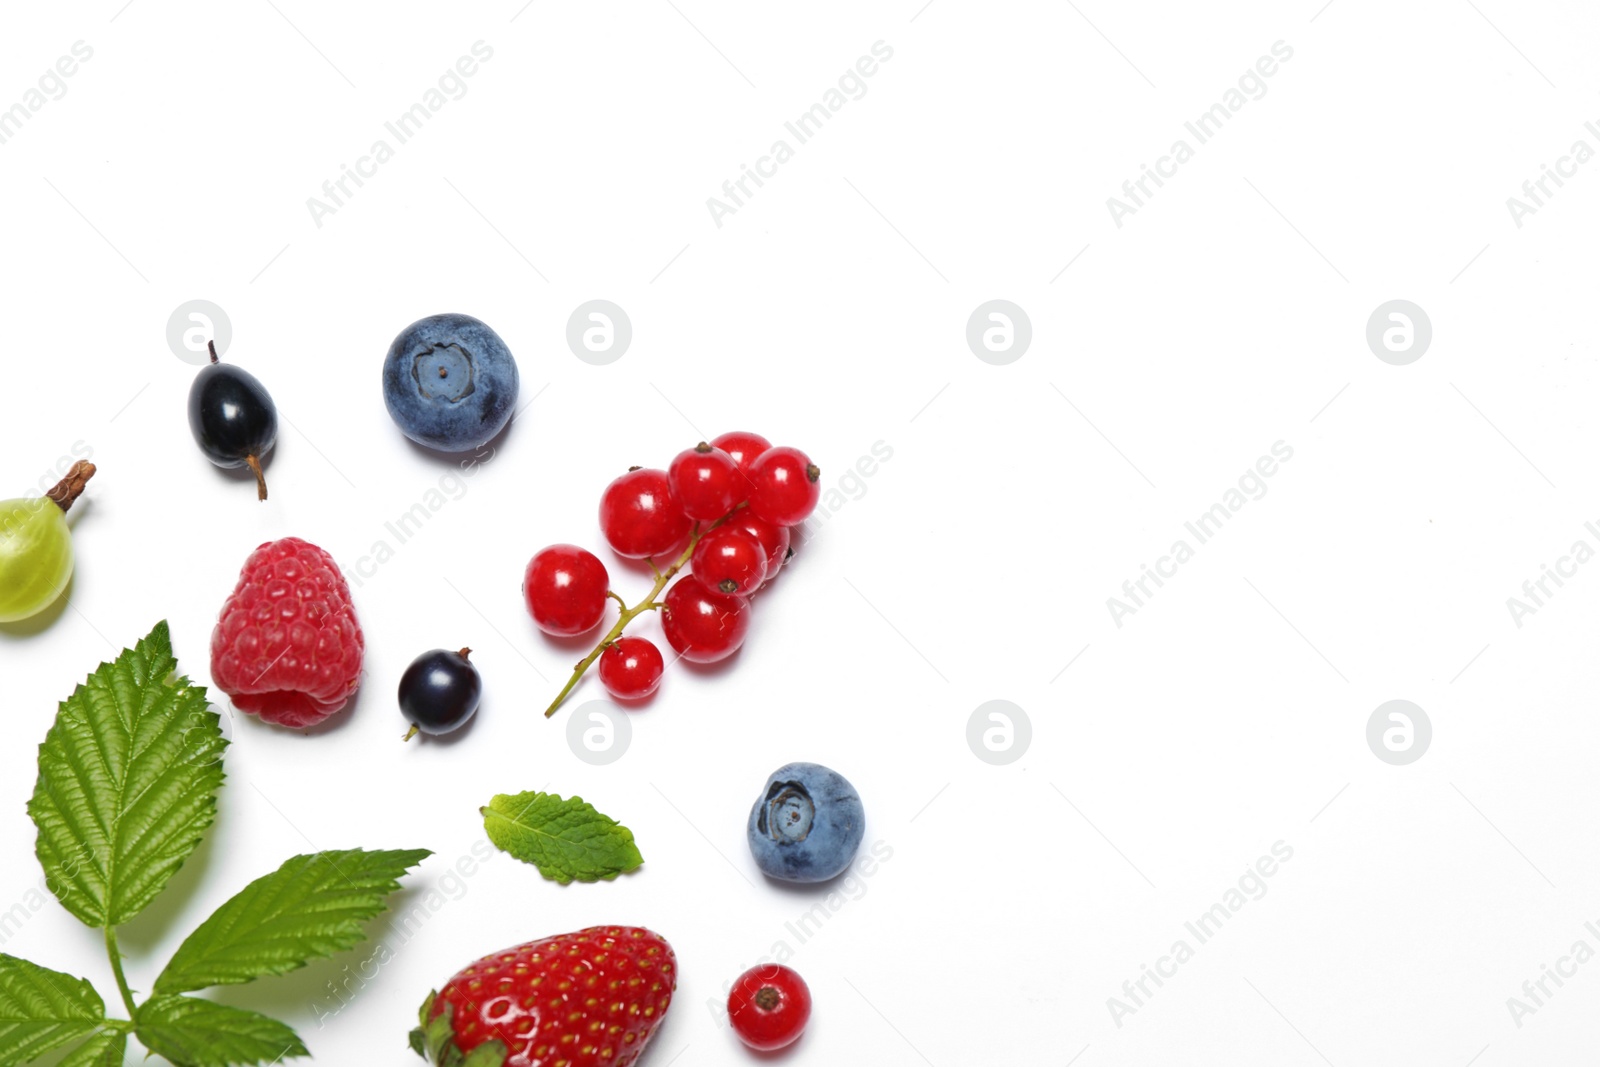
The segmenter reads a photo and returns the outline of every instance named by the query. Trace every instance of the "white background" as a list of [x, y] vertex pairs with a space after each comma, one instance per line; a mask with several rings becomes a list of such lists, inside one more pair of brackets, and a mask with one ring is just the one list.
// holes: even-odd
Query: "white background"
[[[69, 607], [0, 633], [7, 744], [0, 748], [0, 909], [38, 882], [25, 803], [54, 706], [93, 667], [167, 617], [183, 669], [206, 685], [208, 632], [250, 549], [290, 533], [323, 545], [348, 569], [450, 469], [402, 439], [381, 405], [378, 368], [392, 335], [422, 314], [467, 311], [494, 325], [520, 361], [526, 410], [458, 498], [354, 593], [369, 645], [362, 696], [334, 727], [305, 737], [235, 715], [218, 825], [164, 897], [122, 935], [138, 989], [208, 910], [291, 854], [319, 847], [429, 847], [436, 852], [394, 903], [415, 906], [484, 835], [475, 809], [497, 791], [580, 793], [636, 831], [647, 865], [613, 884], [561, 888], [503, 856], [490, 862], [331, 1020], [326, 986], [368, 951], [220, 995], [292, 1022], [321, 1062], [408, 1064], [404, 1035], [425, 992], [482, 952], [599, 922], [649, 924], [676, 946], [682, 981], [649, 1067], [750, 1062], [707, 1005], [824, 895], [764, 884], [743, 845], [744, 816], [767, 773], [793, 758], [825, 762], [852, 778], [891, 857], [795, 956], [817, 1008], [793, 1064], [1506, 1064], [1564, 1062], [1594, 1043], [1600, 963], [1589, 963], [1518, 1027], [1505, 1003], [1600, 920], [1593, 824], [1598, 576], [1585, 568], [1519, 628], [1505, 603], [1598, 520], [1593, 249], [1600, 165], [1592, 162], [1518, 229], [1505, 202], [1600, 119], [1592, 54], [1600, 19], [1579, 4], [1346, 0], [1216, 5], [838, 4], [774, 7], [711, 2], [317, 5], [116, 0], [13, 11], [0, 42], [0, 106], [9, 106], [80, 39], [94, 55], [0, 152], [8, 358], [0, 484], [21, 493], [83, 441], [101, 470], [73, 515], [80, 564]], [[806, 448], [831, 486], [880, 440], [894, 456], [845, 494], [757, 609], [747, 647], [722, 670], [673, 669], [618, 763], [587, 766], [539, 713], [580, 650], [540, 638], [520, 605], [520, 571], [533, 550], [560, 539], [600, 548], [594, 507], [609, 478], [733, 427]], [[183, 417], [192, 369], [166, 347], [167, 316], [196, 297], [227, 309], [236, 361], [269, 385], [284, 420], [265, 505], [197, 453]], [[393, 688], [415, 653], [468, 644], [488, 687], [480, 718], [457, 743], [402, 745]], [[1281, 439], [1294, 457], [1138, 614], [1113, 624], [1106, 602]], [[881, 39], [894, 56], [739, 212], [715, 226], [704, 204]], [[1294, 58], [1121, 229], [1105, 205], [1281, 39]], [[320, 228], [305, 205], [481, 39], [494, 57]], [[1114, 1022], [1107, 1005], [1280, 839], [1294, 858], [1135, 1014]], [[113, 987], [97, 938], [49, 900], [2, 948]], [[566, 318], [592, 297], [626, 308], [635, 340], [619, 362], [595, 368], [566, 349]], [[1379, 362], [1363, 337], [1372, 309], [1400, 297], [1427, 310], [1433, 346], [1409, 367]], [[1033, 345], [1008, 366], [981, 363], [963, 339], [972, 309], [995, 297], [1027, 309]], [[1364, 741], [1373, 708], [1401, 697], [1427, 710], [1433, 746], [1411, 766], [1385, 765]], [[974, 707], [1013, 700], [1032, 718], [1032, 747], [1009, 767], [981, 763], [964, 740]], [[647, 582], [618, 564], [614, 583], [634, 600]]]

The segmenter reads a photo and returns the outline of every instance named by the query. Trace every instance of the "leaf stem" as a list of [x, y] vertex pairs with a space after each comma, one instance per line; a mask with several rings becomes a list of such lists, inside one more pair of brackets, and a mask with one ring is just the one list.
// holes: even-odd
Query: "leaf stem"
[[105, 926], [104, 931], [106, 949], [117, 985], [124, 1003], [131, 1017], [137, 1017], [137, 1007], [125, 976], [122, 964], [122, 959], [118, 946], [115, 930], [112, 926]]
[[646, 559], [655, 574], [654, 586], [644, 600], [629, 608], [621, 597], [613, 592], [607, 592], [623, 606], [617, 621], [591, 652], [577, 664], [570, 678], [544, 713], [546, 718], [552, 717], [587, 671], [607, 648], [621, 636], [628, 624], [641, 615], [659, 608], [658, 598], [671, 580], [689, 561], [699, 541], [704, 534], [726, 523], [747, 504], [741, 502], [719, 519], [707, 525], [696, 524], [685, 549], [665, 571], [658, 568], [653, 558]]

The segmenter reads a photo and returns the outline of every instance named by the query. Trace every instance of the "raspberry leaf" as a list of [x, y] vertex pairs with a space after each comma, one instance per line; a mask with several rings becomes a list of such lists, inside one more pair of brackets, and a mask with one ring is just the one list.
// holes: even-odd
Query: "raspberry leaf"
[[56, 1067], [123, 1067], [127, 1042], [127, 1035], [120, 1031], [102, 1031], [61, 1059]]
[[10, 1067], [31, 1062], [43, 1053], [94, 1034], [105, 1020], [104, 1003], [91, 985], [85, 980], [41, 967], [26, 960], [0, 953], [0, 1067]]
[[590, 882], [615, 879], [616, 875], [637, 869], [644, 861], [629, 830], [576, 796], [566, 800], [557, 795], [538, 792], [528, 792], [512, 795], [496, 795], [482, 811], [489, 839], [497, 847], [516, 858], [536, 866], [545, 877], [565, 885], [573, 881]]
[[150, 1052], [162, 1056], [181, 1067], [229, 1067], [246, 1064], [276, 1064], [279, 1060], [310, 1055], [298, 1036], [285, 1024], [259, 1014], [197, 998], [182, 996], [155, 996], [141, 1006], [135, 1023], [135, 1034]]
[[220, 760], [225, 746], [217, 715], [208, 708], [205, 691], [177, 674], [167, 623], [162, 620], [148, 636], [96, 671], [63, 702], [40, 750], [38, 780], [27, 809], [38, 829], [36, 852], [52, 891], [68, 911], [90, 927], [114, 927], [135, 916], [156, 897], [197, 845], [216, 815], [215, 792], [224, 778]]
[[364, 924], [384, 912], [387, 896], [399, 888], [399, 877], [432, 853], [426, 850], [370, 851], [355, 849], [294, 856], [274, 872], [257, 879], [214, 912], [183, 942], [153, 986], [155, 994], [181, 993], [219, 985], [245, 983], [265, 975], [279, 975], [299, 968], [312, 959], [330, 957], [365, 940]]

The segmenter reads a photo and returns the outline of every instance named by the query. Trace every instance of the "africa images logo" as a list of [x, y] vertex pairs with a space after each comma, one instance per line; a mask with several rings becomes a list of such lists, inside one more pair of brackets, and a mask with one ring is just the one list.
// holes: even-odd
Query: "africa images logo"
[[871, 45], [871, 56], [863, 55], [837, 79], [836, 87], [825, 89], [820, 102], [813, 104], [793, 120], [784, 123], [785, 132], [795, 141], [793, 146], [783, 137], [774, 140], [767, 153], [756, 158], [754, 169], [741, 162], [741, 175], [722, 183], [722, 197], [708, 197], [705, 204], [717, 229], [724, 227], [724, 217], [736, 214], [765, 182], [778, 174], [778, 167], [794, 158], [796, 147], [805, 144], [819, 133], [835, 114], [841, 111], [849, 100], [860, 100], [868, 93], [867, 79], [875, 75], [894, 55], [894, 49], [881, 39]]
[[324, 227], [324, 217], [336, 214], [366, 183], [362, 180], [376, 178], [380, 166], [395, 158], [397, 147], [402, 146], [422, 132], [435, 114], [439, 112], [450, 102], [462, 99], [469, 89], [466, 79], [472, 78], [494, 55], [494, 49], [481, 39], [470, 45], [471, 55], [462, 55], [437, 78], [436, 85], [425, 90], [419, 101], [412, 104], [393, 120], [384, 122], [384, 128], [394, 141], [381, 137], [374, 140], [366, 153], [357, 157], [354, 166], [340, 163], [340, 176], [323, 181], [321, 196], [307, 197], [306, 205], [311, 219], [317, 229]]
[[1294, 857], [1294, 848], [1282, 839], [1271, 844], [1270, 853], [1259, 856], [1219, 898], [1193, 920], [1184, 922], [1184, 930], [1189, 936], [1175, 939], [1166, 953], [1156, 957], [1154, 966], [1141, 962], [1139, 977], [1123, 981], [1120, 997], [1115, 994], [1107, 998], [1107, 1009], [1116, 1028], [1121, 1029], [1126, 1018], [1146, 1007], [1166, 982], [1178, 975], [1181, 967], [1196, 956], [1196, 950], [1211, 941], [1226, 928], [1227, 924], [1251, 902], [1260, 900], [1268, 894], [1268, 881]]
[[1267, 80], [1294, 56], [1294, 49], [1282, 40], [1278, 40], [1270, 46], [1271, 55], [1263, 55], [1237, 79], [1236, 87], [1230, 87], [1222, 95], [1221, 99], [1192, 120], [1184, 123], [1184, 129], [1195, 141], [1194, 146], [1181, 137], [1174, 141], [1168, 152], [1156, 158], [1154, 167], [1141, 163], [1141, 176], [1124, 181], [1121, 191], [1126, 200], [1112, 195], [1106, 202], [1111, 219], [1118, 230], [1123, 227], [1125, 217], [1133, 215], [1154, 196], [1155, 190], [1164, 187], [1164, 180], [1176, 177], [1180, 166], [1195, 158], [1197, 146], [1204, 145], [1221, 132], [1227, 122], [1252, 100], [1261, 100], [1268, 92]]
[[1121, 587], [1122, 598], [1114, 595], [1107, 598], [1106, 605], [1111, 619], [1118, 630], [1124, 626], [1124, 619], [1143, 609], [1165, 583], [1178, 575], [1180, 566], [1194, 558], [1198, 547], [1204, 545], [1221, 532], [1225, 525], [1251, 501], [1263, 498], [1268, 492], [1267, 479], [1275, 475], [1294, 455], [1294, 448], [1282, 439], [1270, 446], [1271, 455], [1263, 455], [1238, 478], [1236, 485], [1225, 490], [1219, 502], [1212, 504], [1193, 520], [1184, 523], [1184, 529], [1194, 539], [1194, 544], [1181, 537], [1174, 541], [1166, 554], [1157, 557], [1154, 568], [1141, 562], [1141, 574], [1137, 578], [1125, 580]]

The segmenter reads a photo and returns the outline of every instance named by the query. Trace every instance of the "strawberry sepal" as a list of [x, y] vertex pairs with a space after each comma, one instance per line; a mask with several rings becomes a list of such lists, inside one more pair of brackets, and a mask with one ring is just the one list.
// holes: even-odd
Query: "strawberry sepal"
[[430, 991], [419, 1012], [420, 1026], [411, 1031], [409, 1036], [410, 1048], [435, 1067], [504, 1067], [508, 1051], [504, 1043], [498, 1040], [487, 1041], [473, 1049], [471, 1053], [463, 1053], [456, 1043], [452, 1021], [453, 1007], [447, 1001], [442, 1011], [430, 1018], [430, 1014], [438, 997], [437, 991]]
[[498, 1040], [492, 1040], [478, 1047], [462, 1061], [462, 1067], [504, 1067], [507, 1054], [506, 1046]]

